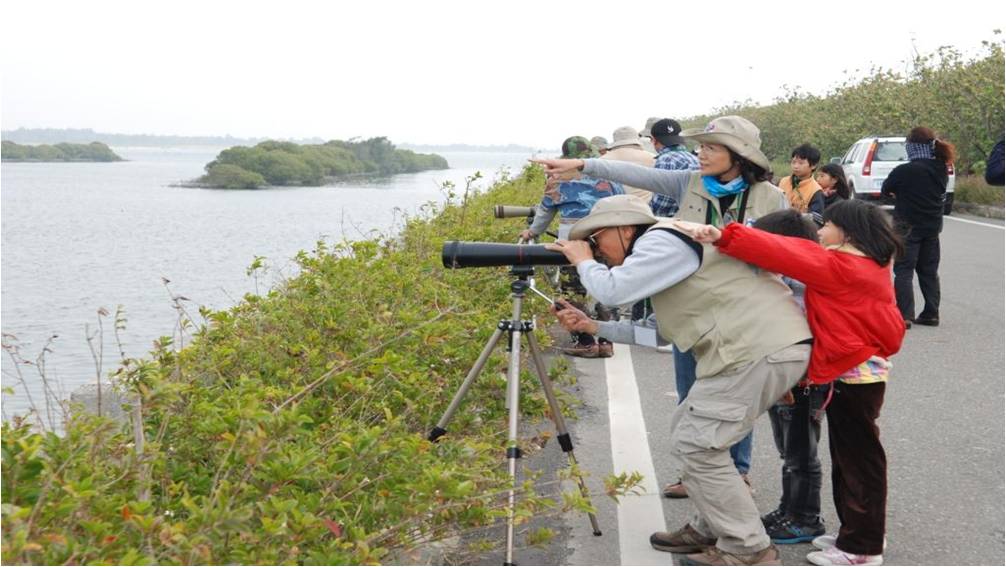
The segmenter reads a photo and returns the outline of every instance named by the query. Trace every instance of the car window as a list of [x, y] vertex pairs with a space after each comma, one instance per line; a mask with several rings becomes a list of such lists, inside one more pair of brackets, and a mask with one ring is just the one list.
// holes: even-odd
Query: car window
[[843, 158], [842, 163], [845, 164], [854, 163], [854, 157], [860, 146], [860, 144], [854, 144], [848, 151]]
[[860, 163], [864, 161], [866, 153], [868, 152], [868, 149], [872, 142], [864, 142], [859, 145], [854, 160], [856, 163]]
[[887, 162], [898, 161], [908, 161], [905, 142], [879, 142], [874, 155], [874, 161], [883, 161]]

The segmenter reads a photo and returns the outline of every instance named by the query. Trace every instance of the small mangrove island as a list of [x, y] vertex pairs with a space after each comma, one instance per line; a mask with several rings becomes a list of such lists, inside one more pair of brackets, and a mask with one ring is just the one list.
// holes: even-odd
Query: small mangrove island
[[53, 145], [22, 145], [4, 139], [0, 153], [3, 162], [107, 162], [124, 161], [121, 157], [114, 153], [106, 144], [99, 142], [93, 142], [85, 144], [60, 143]]
[[205, 166], [206, 174], [195, 181], [194, 186], [211, 188], [250, 189], [272, 186], [315, 186], [337, 178], [361, 174], [388, 175], [449, 168], [448, 163], [443, 157], [435, 154], [420, 154], [409, 150], [397, 149], [385, 136], [363, 140], [334, 140], [321, 144], [297, 144], [292, 142], [264, 141], [252, 147], [236, 146], [220, 152], [216, 159]]

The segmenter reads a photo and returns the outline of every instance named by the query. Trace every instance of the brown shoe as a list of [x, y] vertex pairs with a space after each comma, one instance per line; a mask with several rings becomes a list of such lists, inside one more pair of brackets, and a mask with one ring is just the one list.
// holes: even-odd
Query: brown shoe
[[707, 548], [702, 552], [688, 555], [681, 559], [680, 565], [707, 566], [748, 565], [782, 565], [780, 555], [774, 544], [758, 552], [750, 554], [731, 554], [714, 546]]
[[613, 357], [613, 344], [606, 342], [604, 343], [598, 343], [598, 357], [603, 358], [608, 358]]
[[703, 536], [691, 527], [689, 523], [680, 529], [674, 532], [655, 532], [650, 537], [651, 546], [655, 549], [675, 553], [693, 553], [700, 552], [710, 547], [715, 546], [716, 538]]
[[568, 355], [585, 358], [597, 358], [599, 355], [599, 348], [596, 343], [590, 345], [574, 344], [570, 346], [563, 348], [562, 352]]
[[678, 482], [666, 485], [664, 488], [662, 493], [665, 498], [678, 499], [688, 498], [688, 493], [682, 482], [679, 480]]

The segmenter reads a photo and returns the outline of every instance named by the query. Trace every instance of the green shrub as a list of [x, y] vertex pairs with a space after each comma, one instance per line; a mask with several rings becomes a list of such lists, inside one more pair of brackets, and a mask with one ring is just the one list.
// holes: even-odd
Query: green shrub
[[230, 189], [254, 189], [267, 185], [266, 179], [259, 174], [254, 172], [248, 171], [239, 166], [230, 164], [216, 164], [209, 168], [207, 174], [198, 180], [200, 182], [215, 187]]
[[[494, 353], [439, 444], [425, 440], [498, 322], [510, 314], [509, 279], [505, 269], [447, 270], [441, 266], [440, 249], [446, 239], [510, 241], [521, 225], [487, 221], [493, 203], [533, 203], [539, 199], [543, 180], [540, 170], [528, 169], [519, 179], [499, 184], [486, 194], [467, 191], [460, 202], [424, 208], [431, 218], [409, 218], [400, 236], [319, 247], [296, 257], [301, 274], [263, 296], [251, 295], [228, 311], [199, 310], [205, 322], [189, 345], [177, 352], [171, 338], [162, 338], [149, 359], [127, 360], [117, 374], [121, 383], [141, 397], [146, 450], [138, 456], [129, 427], [82, 415], [67, 423], [65, 436], [37, 432], [19, 421], [3, 424], [3, 559], [4, 563], [221, 564], [371, 564], [422, 542], [502, 517], [501, 491], [509, 484], [502, 464], [505, 430], [504, 385], [495, 377], [507, 364], [502, 349]], [[521, 408], [527, 416], [542, 417], [547, 406], [524, 368]], [[520, 500], [519, 519], [560, 505], [533, 493]], [[544, 314], [545, 304], [527, 300], [527, 317]], [[585, 506], [578, 496], [563, 495], [566, 505]]]
[[974, 175], [964, 176], [958, 175], [955, 182], [954, 192], [955, 194], [955, 202], [1003, 207], [1006, 203], [1004, 200], [1004, 192], [1003, 187], [989, 186], [980, 175]]
[[102, 142], [94, 142], [87, 144], [79, 144], [61, 143], [54, 145], [22, 145], [7, 141], [2, 142], [2, 160], [7, 161], [83, 161], [105, 162], [120, 161], [123, 160]]

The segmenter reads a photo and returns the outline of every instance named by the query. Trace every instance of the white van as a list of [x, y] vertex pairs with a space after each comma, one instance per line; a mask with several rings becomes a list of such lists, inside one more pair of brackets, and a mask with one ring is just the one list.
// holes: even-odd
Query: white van
[[[908, 161], [905, 145], [906, 140], [905, 136], [870, 136], [855, 142], [843, 156], [837, 160], [843, 168], [849, 184], [852, 197], [859, 199], [880, 199], [883, 182], [895, 167]], [[944, 206], [944, 214], [950, 214], [953, 205], [955, 175], [952, 163], [947, 169], [949, 178]]]

